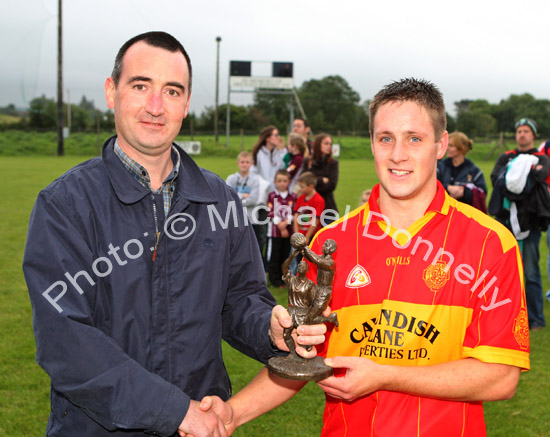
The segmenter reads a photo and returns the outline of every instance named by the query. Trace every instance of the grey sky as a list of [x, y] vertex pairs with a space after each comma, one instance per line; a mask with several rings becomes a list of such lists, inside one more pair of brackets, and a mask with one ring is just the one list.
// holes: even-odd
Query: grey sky
[[[451, 2], [424, 0], [411, 1], [309, 0], [279, 0], [272, 2], [245, 0], [183, 1], [168, 0], [64, 0], [64, 88], [70, 90], [70, 102], [77, 103], [83, 94], [94, 101], [97, 107], [106, 109], [103, 92], [103, 82], [110, 73], [117, 50], [126, 40], [139, 33], [151, 30], [164, 30], [178, 38], [190, 53], [194, 70], [194, 83], [191, 110], [199, 114], [205, 106], [215, 104], [215, 78], [216, 36], [222, 36], [220, 59], [220, 103], [226, 103], [229, 60], [271, 61], [293, 61], [296, 85], [300, 86], [303, 81], [335, 74], [343, 76], [360, 95], [362, 101], [370, 98], [386, 83], [404, 77], [423, 77], [436, 83], [444, 94], [448, 109], [453, 111], [453, 101], [465, 98], [483, 98], [495, 103], [512, 94], [528, 92], [539, 98], [550, 98], [550, 78], [549, 33], [550, 2], [528, 0], [523, 2], [470, 0]], [[25, 0], [21, 2], [6, 2], [0, 15], [0, 54], [2, 61], [0, 88], [0, 106], [13, 103], [25, 107], [32, 98], [44, 94], [49, 97], [56, 96], [56, 56], [57, 0]], [[250, 95], [232, 95], [231, 103], [244, 104], [251, 102]]]

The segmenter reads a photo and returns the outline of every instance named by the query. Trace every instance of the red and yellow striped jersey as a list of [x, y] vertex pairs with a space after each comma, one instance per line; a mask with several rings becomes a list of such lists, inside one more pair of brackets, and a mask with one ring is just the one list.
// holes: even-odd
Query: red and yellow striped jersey
[[[321, 253], [324, 241], [331, 238], [337, 242], [337, 250], [333, 255], [336, 265], [331, 306], [338, 313], [339, 327], [332, 330], [320, 353], [329, 356], [355, 356], [366, 357], [378, 363], [402, 366], [425, 366], [471, 357], [485, 362], [506, 364], [529, 369], [529, 336], [520, 253], [516, 240], [506, 228], [480, 211], [449, 197], [439, 182], [437, 193], [423, 217], [405, 230], [396, 230], [378, 208], [379, 186], [374, 187], [369, 202], [318, 233], [310, 245], [316, 253]], [[323, 432], [323, 436], [413, 436], [472, 436], [485, 435], [482, 404], [439, 400], [386, 391], [380, 391], [352, 402], [344, 402], [327, 396]], [[316, 278], [316, 267], [310, 263], [309, 277]]]

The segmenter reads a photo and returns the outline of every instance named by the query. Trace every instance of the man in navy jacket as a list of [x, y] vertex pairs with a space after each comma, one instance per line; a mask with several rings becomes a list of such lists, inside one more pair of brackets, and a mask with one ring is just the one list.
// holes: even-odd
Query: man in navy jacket
[[[199, 168], [184, 151], [172, 144], [188, 111], [191, 88], [191, 63], [180, 42], [164, 32], [151, 32], [133, 37], [119, 50], [112, 75], [105, 83], [107, 104], [114, 110], [117, 135], [105, 143], [101, 157], [80, 164], [49, 185], [39, 195], [31, 215], [23, 265], [33, 310], [33, 324], [37, 346], [37, 360], [51, 378], [51, 411], [46, 434], [53, 436], [171, 435], [226, 436], [222, 421], [212, 412], [201, 412], [197, 400], [211, 393], [226, 399], [231, 395], [231, 385], [223, 363], [221, 338], [242, 352], [262, 362], [286, 348], [281, 332], [291, 324], [287, 311], [276, 305], [266, 286], [262, 262], [251, 227], [245, 225], [242, 207], [235, 192], [214, 174]], [[299, 338], [303, 345], [323, 342], [324, 326], [300, 327], [304, 335]], [[303, 357], [315, 354], [301, 349]]]

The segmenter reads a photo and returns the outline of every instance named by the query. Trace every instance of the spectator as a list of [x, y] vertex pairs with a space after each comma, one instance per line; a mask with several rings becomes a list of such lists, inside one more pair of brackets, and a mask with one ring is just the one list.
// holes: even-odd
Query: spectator
[[274, 179], [276, 171], [283, 168], [283, 159], [286, 153], [284, 145], [284, 139], [280, 137], [278, 129], [274, 126], [267, 126], [261, 130], [258, 140], [252, 148], [253, 161], [254, 165], [252, 171], [256, 173], [269, 183], [269, 191], [265, 192], [266, 197], [268, 192], [274, 190]]
[[286, 169], [290, 177], [290, 181], [289, 190], [292, 191], [300, 174], [301, 174], [303, 167], [303, 163], [304, 157], [308, 155], [305, 139], [302, 135], [294, 133], [290, 133], [287, 147], [290, 158]]
[[[261, 177], [260, 184], [260, 196], [258, 202], [262, 205], [266, 205], [268, 193], [275, 189], [274, 182], [276, 172], [283, 167], [283, 159], [286, 152], [283, 139], [280, 136], [278, 130], [275, 126], [267, 126], [261, 130], [258, 140], [252, 149], [252, 153], [254, 165], [251, 171], [255, 173]], [[267, 271], [268, 267], [268, 250], [267, 246], [268, 236], [268, 228], [267, 209], [262, 208], [258, 210], [258, 223], [257, 234], [265, 270]]]
[[[546, 231], [546, 239], [547, 247], [549, 252], [547, 258], [547, 270], [548, 276], [550, 279], [550, 224]], [[545, 141], [540, 145], [538, 150], [548, 156], [550, 156], [550, 140], [546, 140], [548, 141]], [[549, 303], [550, 301], [550, 290], [546, 290], [546, 298]]]
[[244, 151], [239, 153], [237, 160], [239, 171], [228, 176], [226, 183], [236, 191], [242, 204], [246, 210], [249, 224], [251, 224], [254, 230], [258, 244], [261, 250], [262, 227], [265, 224], [258, 224], [258, 213], [262, 204], [260, 202], [260, 176], [250, 171], [252, 164], [252, 155], [249, 151]]
[[372, 189], [367, 189], [362, 192], [360, 201], [360, 205], [363, 205], [368, 202], [372, 191]]
[[471, 150], [473, 141], [461, 132], [454, 132], [449, 135], [449, 142], [447, 152], [447, 159], [439, 161], [437, 167], [437, 177], [449, 194], [452, 197], [462, 202], [474, 206], [487, 214], [486, 200], [487, 188], [484, 176], [482, 172], [472, 161], [465, 157], [467, 153]]
[[307, 119], [300, 117], [295, 117], [293, 124], [293, 132], [301, 135], [305, 137], [309, 154], [311, 155], [313, 152], [313, 144], [309, 137], [311, 132], [309, 121]]
[[269, 264], [269, 279], [273, 287], [283, 287], [282, 270], [282, 265], [285, 260], [290, 254], [290, 238], [292, 231], [293, 208], [296, 202], [296, 195], [289, 191], [290, 176], [286, 170], [278, 170], [275, 176], [275, 183], [276, 189], [268, 195], [267, 205], [269, 209], [269, 216], [272, 222], [271, 253]]
[[294, 210], [293, 226], [294, 232], [302, 233], [305, 237], [308, 245], [316, 231], [321, 228], [320, 219], [321, 215], [325, 208], [324, 200], [317, 192], [315, 188], [316, 182], [316, 178], [314, 174], [310, 172], [305, 172], [300, 175], [297, 183], [299, 196], [296, 202]]
[[317, 180], [315, 187], [317, 192], [322, 196], [325, 202], [325, 210], [335, 211], [334, 213], [325, 215], [323, 218], [322, 226], [326, 226], [334, 221], [338, 215], [338, 211], [334, 196], [334, 192], [337, 186], [339, 173], [338, 161], [332, 157], [332, 139], [330, 135], [326, 134], [319, 134], [315, 139], [313, 147], [313, 155], [308, 158], [304, 161], [304, 171], [310, 171], [316, 176]]
[[[525, 277], [525, 286], [529, 323], [529, 329], [539, 330], [546, 325], [543, 310], [544, 303], [541, 277], [539, 265], [540, 254], [539, 249], [541, 234], [541, 230], [546, 230], [548, 226], [548, 215], [550, 211], [550, 205], [546, 204], [538, 206], [537, 193], [548, 196], [548, 183], [550, 161], [547, 156], [540, 152], [533, 146], [537, 133], [537, 127], [535, 122], [528, 118], [522, 118], [515, 124], [517, 148], [501, 155], [498, 159], [491, 174], [491, 180], [494, 188], [491, 197], [489, 212], [493, 214], [512, 231], [520, 244], [523, 261]], [[512, 165], [524, 175], [522, 182], [524, 186], [529, 186], [528, 190], [521, 188], [510, 191], [507, 187], [512, 188], [509, 183], [510, 170]], [[523, 164], [524, 170], [513, 164]]]

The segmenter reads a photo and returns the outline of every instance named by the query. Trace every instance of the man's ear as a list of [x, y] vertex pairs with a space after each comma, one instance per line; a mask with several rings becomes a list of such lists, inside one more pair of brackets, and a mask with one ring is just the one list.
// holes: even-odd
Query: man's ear
[[104, 85], [106, 102], [109, 109], [114, 109], [114, 96], [115, 98], [116, 87], [114, 81], [111, 76], [107, 78]]
[[444, 131], [440, 140], [437, 144], [438, 149], [437, 154], [437, 158], [438, 160], [444, 157], [447, 150], [448, 144], [448, 132]]

